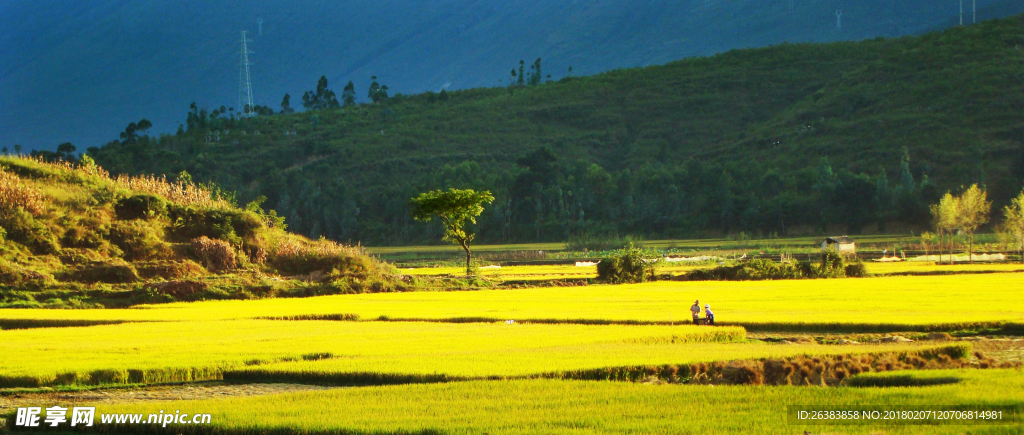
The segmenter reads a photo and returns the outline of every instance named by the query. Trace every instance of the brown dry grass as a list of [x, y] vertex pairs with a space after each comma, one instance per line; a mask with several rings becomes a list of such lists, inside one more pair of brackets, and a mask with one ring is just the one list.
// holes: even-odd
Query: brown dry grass
[[41, 193], [38, 189], [24, 184], [18, 176], [0, 169], [0, 210], [13, 210], [21, 208], [35, 216], [41, 215], [45, 210], [46, 203]]
[[161, 196], [171, 201], [185, 205], [193, 205], [223, 209], [233, 207], [226, 201], [214, 197], [210, 191], [194, 184], [180, 182], [170, 182], [164, 176], [159, 177], [143, 175], [137, 176], [119, 175], [115, 177], [111, 177], [110, 173], [97, 165], [75, 164], [64, 161], [48, 162], [36, 157], [29, 156], [5, 157], [5, 158], [45, 173], [60, 174], [66, 178], [104, 183], [109, 183], [117, 187], [139, 193], [147, 193]]
[[191, 245], [196, 254], [203, 262], [206, 268], [214, 272], [229, 270], [237, 267], [237, 261], [235, 249], [227, 242], [202, 236], [191, 241]]

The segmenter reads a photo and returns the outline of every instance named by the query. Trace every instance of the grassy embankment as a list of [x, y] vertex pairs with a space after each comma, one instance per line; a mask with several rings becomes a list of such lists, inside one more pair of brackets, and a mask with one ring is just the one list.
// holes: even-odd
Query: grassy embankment
[[286, 232], [274, 214], [265, 212], [256, 204], [239, 207], [217, 190], [184, 181], [171, 183], [161, 178], [112, 176], [93, 164], [45, 163], [28, 158], [0, 156], [0, 307], [82, 308], [207, 299], [238, 299], [391, 290], [404, 284], [392, 280], [390, 267], [365, 255], [360, 249], [325, 241], [314, 241]]

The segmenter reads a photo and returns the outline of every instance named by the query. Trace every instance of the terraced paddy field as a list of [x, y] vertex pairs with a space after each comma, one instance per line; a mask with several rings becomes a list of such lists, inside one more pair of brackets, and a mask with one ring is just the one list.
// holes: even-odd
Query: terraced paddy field
[[901, 276], [859, 279], [805, 280], [742, 282], [675, 282], [665, 281], [627, 285], [596, 285], [583, 287], [449, 292], [419, 292], [345, 295], [295, 299], [269, 299], [249, 301], [214, 301], [143, 306], [129, 309], [84, 310], [0, 309], [0, 327], [14, 327], [77, 324], [93, 322], [213, 320], [268, 318], [332, 319], [357, 316], [362, 320], [503, 321], [569, 323], [641, 323], [676, 324], [690, 320], [689, 308], [695, 299], [711, 305], [722, 325], [741, 325], [750, 330], [818, 331], [909, 331], [952, 330], [982, 327], [996, 327], [1005, 323], [1024, 323], [1024, 301], [1019, 290], [1024, 287], [1024, 273], [935, 276]]
[[[711, 425], [716, 433], [1021, 433], [1020, 425], [914, 426], [822, 426], [789, 423], [787, 404], [855, 405], [966, 404], [1024, 406], [1018, 341], [991, 350], [963, 341], [878, 342], [855, 344], [840, 339], [858, 331], [959, 331], [984, 328], [1011, 335], [1024, 321], [1024, 273], [983, 274], [746, 282], [655, 282], [642, 284], [471, 291], [362, 294], [295, 299], [232, 300], [140, 306], [129, 309], [83, 310], [0, 309], [0, 325], [10, 329], [0, 330], [0, 394], [17, 398], [20, 407], [38, 397], [55, 404], [47, 388], [141, 388], [170, 382], [192, 384], [216, 379], [238, 384], [339, 385], [360, 387], [266, 394], [258, 397], [155, 403], [101, 404], [97, 412], [156, 412], [169, 409], [212, 414], [215, 423], [205, 426], [98, 425], [92, 431], [115, 433], [491, 434], [498, 433], [706, 433]], [[697, 298], [712, 305], [722, 326], [688, 326], [689, 307]], [[851, 387], [860, 379], [906, 368], [919, 369], [897, 380], [901, 388]], [[836, 339], [825, 341], [767, 340], [766, 335], [787, 337], [786, 331], [818, 331]], [[748, 338], [747, 329], [773, 332]], [[13, 419], [12, 410], [0, 409], [0, 418]]]
[[[742, 386], [670, 385], [611, 382], [540, 380], [487, 381], [354, 388], [258, 397], [99, 406], [97, 413], [157, 413], [163, 411], [213, 414], [211, 426], [174, 426], [163, 430], [158, 426], [96, 426], [94, 430], [113, 433], [247, 434], [251, 433], [354, 434], [653, 434], [657, 433], [784, 434], [1024, 434], [1019, 412], [1024, 406], [1024, 376], [1019, 369], [998, 370], [947, 370], [904, 373], [905, 377], [924, 380], [941, 378], [945, 383], [927, 387], [881, 388], [827, 388]], [[999, 424], [981, 423], [942, 425], [888, 425], [884, 424], [818, 425], [790, 421], [788, 404], [890, 407], [894, 406], [952, 404], [1012, 407], [1019, 411], [1014, 417], [1007, 413]]]

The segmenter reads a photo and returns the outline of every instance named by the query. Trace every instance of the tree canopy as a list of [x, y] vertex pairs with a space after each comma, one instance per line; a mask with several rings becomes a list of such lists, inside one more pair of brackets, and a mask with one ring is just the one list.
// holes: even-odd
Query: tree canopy
[[444, 233], [443, 240], [458, 244], [465, 250], [467, 257], [467, 274], [471, 273], [471, 254], [469, 245], [476, 236], [467, 229], [467, 222], [475, 225], [476, 219], [484, 210], [484, 205], [493, 202], [494, 196], [488, 191], [479, 192], [469, 189], [457, 189], [451, 188], [446, 191], [438, 190], [423, 193], [412, 199], [412, 211], [414, 219], [425, 222], [429, 222], [435, 217], [439, 218], [444, 226]]

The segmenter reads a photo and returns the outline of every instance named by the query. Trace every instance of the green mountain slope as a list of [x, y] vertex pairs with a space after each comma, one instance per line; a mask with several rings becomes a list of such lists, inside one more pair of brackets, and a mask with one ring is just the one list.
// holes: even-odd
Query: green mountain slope
[[89, 153], [114, 172], [175, 174], [183, 170], [250, 198], [264, 195], [295, 231], [376, 245], [436, 241], [438, 228], [411, 221], [407, 200], [420, 191], [451, 186], [493, 190], [498, 200], [480, 219], [481, 241], [560, 240], [584, 233], [630, 233], [653, 237], [674, 237], [743, 231], [786, 234], [843, 231], [901, 230], [927, 225], [927, 205], [940, 192], [972, 183], [984, 183], [998, 202], [1019, 192], [1024, 176], [1022, 68], [1024, 37], [1021, 16], [914, 37], [813, 45], [783, 45], [761, 49], [731, 51], [720, 55], [529, 86], [396, 96], [380, 103], [242, 120], [211, 116], [203, 110], [190, 115], [187, 130], [175, 135], [118, 141]]

